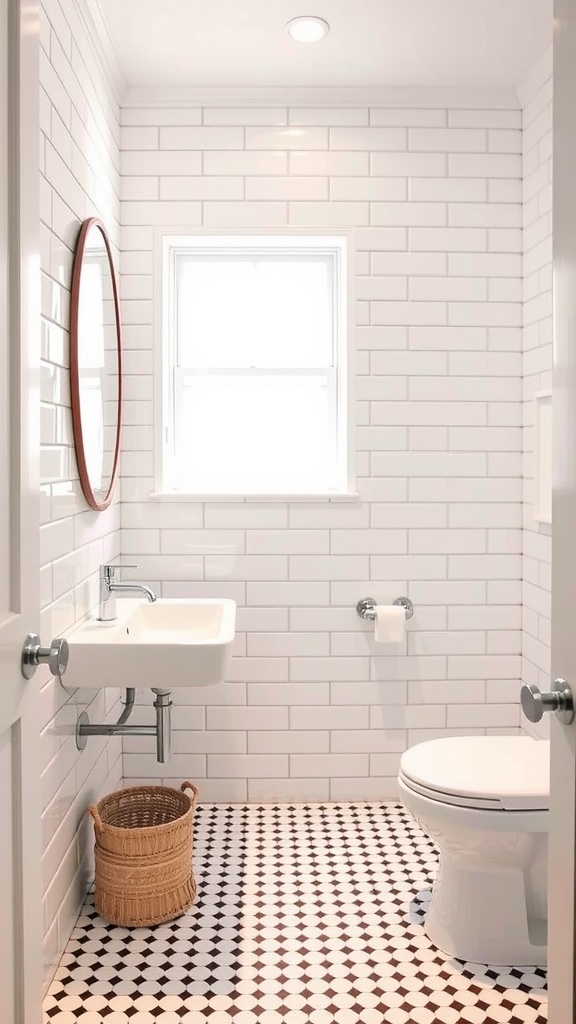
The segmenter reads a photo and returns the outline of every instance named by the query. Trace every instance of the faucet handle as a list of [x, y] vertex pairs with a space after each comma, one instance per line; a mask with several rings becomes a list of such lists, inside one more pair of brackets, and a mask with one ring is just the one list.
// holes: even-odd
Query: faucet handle
[[100, 566], [100, 577], [103, 579], [110, 580], [114, 579], [115, 573], [117, 569], [134, 569], [139, 568], [139, 564], [111, 564], [107, 563]]

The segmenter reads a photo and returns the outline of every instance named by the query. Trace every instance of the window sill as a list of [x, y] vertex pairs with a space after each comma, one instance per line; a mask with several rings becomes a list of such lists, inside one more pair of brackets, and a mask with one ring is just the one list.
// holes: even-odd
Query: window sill
[[351, 491], [350, 492], [302, 493], [289, 493], [285, 494], [275, 493], [252, 494], [248, 495], [238, 494], [216, 494], [173, 492], [150, 492], [150, 499], [157, 502], [236, 503], [252, 503], [269, 504], [278, 502], [287, 503], [295, 502], [308, 503], [352, 503], [361, 501], [359, 492]]

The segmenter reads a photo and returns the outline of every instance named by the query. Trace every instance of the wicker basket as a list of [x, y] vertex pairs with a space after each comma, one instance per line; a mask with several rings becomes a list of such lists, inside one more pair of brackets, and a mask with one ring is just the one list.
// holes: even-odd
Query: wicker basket
[[[130, 788], [112, 793], [87, 809], [94, 819], [96, 880], [95, 895], [96, 909], [103, 918], [114, 924], [131, 927], [149, 926], [170, 920], [183, 914], [195, 900], [196, 886], [192, 866], [192, 821], [198, 794], [198, 788], [190, 782], [184, 782], [180, 790], [159, 786], [143, 786]], [[193, 796], [185, 795], [189, 789]]]

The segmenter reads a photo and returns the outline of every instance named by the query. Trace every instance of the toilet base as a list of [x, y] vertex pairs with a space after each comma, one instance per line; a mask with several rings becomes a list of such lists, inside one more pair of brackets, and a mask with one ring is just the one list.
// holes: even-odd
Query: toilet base
[[491, 871], [468, 869], [460, 863], [456, 863], [448, 856], [442, 856], [424, 926], [426, 933], [434, 945], [449, 955], [471, 962], [488, 965], [532, 966], [545, 966], [547, 961], [546, 921], [536, 917], [528, 924], [526, 912], [525, 874], [519, 870], [502, 868]]

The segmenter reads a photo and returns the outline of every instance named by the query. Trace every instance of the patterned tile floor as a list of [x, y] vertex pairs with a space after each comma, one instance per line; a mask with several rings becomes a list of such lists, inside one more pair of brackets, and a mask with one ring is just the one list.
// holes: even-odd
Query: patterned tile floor
[[544, 972], [540, 969], [489, 968], [453, 960], [432, 947], [421, 926], [436, 862], [434, 848], [401, 806], [387, 804], [352, 804], [348, 805], [201, 807], [197, 816], [195, 862], [199, 886], [199, 900], [186, 916], [159, 928], [128, 930], [108, 925], [96, 913], [89, 897], [44, 1003], [44, 1024], [379, 1024], [542, 1023], [548, 1020]]

